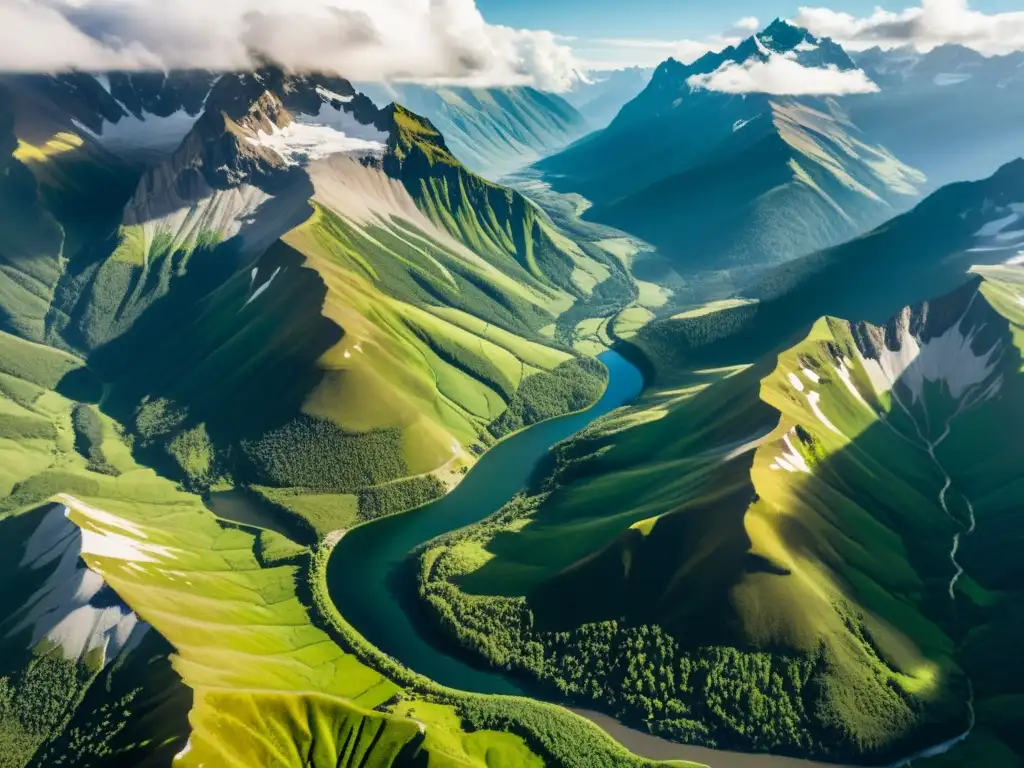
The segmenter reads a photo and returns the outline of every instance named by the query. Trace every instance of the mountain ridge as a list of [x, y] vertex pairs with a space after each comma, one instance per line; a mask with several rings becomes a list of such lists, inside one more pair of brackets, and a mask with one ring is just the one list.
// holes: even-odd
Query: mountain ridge
[[417, 85], [384, 83], [358, 85], [376, 101], [399, 103], [406, 108], [429, 119], [445, 137], [452, 153], [471, 169], [493, 179], [519, 169], [542, 157], [553, 153], [584, 135], [590, 129], [584, 117], [560, 96], [528, 87], [478, 88], [447, 86], [430, 87]]
[[[646, 89], [623, 109], [610, 126], [536, 166], [556, 190], [577, 192], [594, 204], [584, 216], [636, 233], [674, 260], [683, 273], [707, 269], [733, 271], [734, 289], [747, 277], [738, 268], [766, 266], [835, 244], [870, 228], [911, 205], [926, 181], [921, 173], [904, 164], [857, 127], [839, 101], [829, 98], [720, 93], [690, 86], [690, 78], [718, 70], [721, 66], [785, 55], [806, 66], [853, 70], [856, 65], [839, 45], [779, 20], [735, 46], [707, 54], [688, 66], [670, 59], [659, 66]], [[799, 223], [792, 233], [781, 220]]]

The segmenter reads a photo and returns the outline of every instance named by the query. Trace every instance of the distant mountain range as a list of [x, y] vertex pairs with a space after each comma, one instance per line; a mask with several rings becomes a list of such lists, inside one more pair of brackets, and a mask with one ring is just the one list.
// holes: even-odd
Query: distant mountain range
[[637, 96], [648, 84], [654, 71], [652, 67], [630, 67], [616, 70], [594, 70], [587, 72], [586, 77], [576, 81], [571, 90], [561, 95], [564, 99], [578, 110], [587, 121], [592, 130], [603, 128], [613, 120], [623, 106]]
[[430, 120], [444, 136], [453, 154], [471, 169], [492, 178], [520, 169], [541, 158], [555, 153], [591, 130], [589, 121], [560, 96], [526, 87], [482, 88], [450, 87], [431, 87], [409, 84], [359, 84], [360, 90], [379, 104], [397, 103]]
[[827, 66], [846, 72], [857, 66], [839, 45], [778, 20], [761, 32], [720, 52], [708, 54], [688, 66], [671, 59], [659, 65], [647, 87], [603, 130], [537, 165], [556, 189], [577, 192], [594, 203], [585, 216], [630, 231], [655, 245], [685, 273], [700, 270], [741, 270], [776, 263], [835, 244], [878, 224], [912, 204], [926, 181], [922, 174], [893, 156], [870, 132], [861, 131], [835, 99], [721, 93], [691, 86], [690, 78], [715, 71], [728, 62], [743, 63], [782, 55], [810, 68]]
[[881, 87], [880, 93], [847, 99], [844, 104], [853, 120], [901, 159], [925, 172], [932, 188], [959, 180], [983, 178], [1012, 158], [1024, 155], [1024, 135], [1019, 128], [1024, 122], [1024, 52], [1003, 56], [986, 57], [969, 48], [946, 44], [923, 54], [911, 49], [871, 49], [854, 55], [857, 63]]

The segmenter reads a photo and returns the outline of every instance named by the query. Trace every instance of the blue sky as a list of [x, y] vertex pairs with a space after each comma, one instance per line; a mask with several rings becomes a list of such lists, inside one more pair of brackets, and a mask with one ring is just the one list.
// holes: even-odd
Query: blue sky
[[[761, 0], [594, 0], [477, 0], [477, 5], [488, 22], [522, 28], [547, 29], [560, 34], [601, 38], [615, 37], [694, 38], [720, 33], [741, 17], [753, 16], [767, 22], [776, 16], [787, 18], [794, 16], [800, 7], [821, 5], [857, 16], [867, 16], [879, 5], [889, 10], [898, 11], [917, 2], [887, 2], [876, 0], [838, 0], [768, 3]], [[1018, 0], [975, 0], [970, 6], [976, 10], [990, 13], [1020, 10], [1022, 3]]]
[[[760, 0], [593, 0], [475, 0], [488, 23], [520, 28], [548, 30], [571, 39], [565, 41], [582, 61], [597, 65], [622, 66], [635, 63], [653, 65], [670, 55], [685, 58], [702, 47], [720, 47], [747, 33], [734, 27], [741, 18], [756, 17], [763, 26], [775, 17], [796, 18], [801, 6], [824, 8], [860, 19], [870, 17], [878, 6], [897, 14], [904, 14], [907, 8], [919, 7], [920, 0], [803, 0], [786, 0], [770, 5]], [[1015, 12], [1015, 24], [1020, 24], [1021, 0], [975, 0], [969, 3], [969, 11], [989, 15]], [[965, 6], [965, 0], [930, 0], [933, 7]], [[685, 45], [675, 50], [666, 45], [657, 45], [655, 41], [685, 41]], [[953, 30], [960, 26], [957, 16], [949, 16]]]

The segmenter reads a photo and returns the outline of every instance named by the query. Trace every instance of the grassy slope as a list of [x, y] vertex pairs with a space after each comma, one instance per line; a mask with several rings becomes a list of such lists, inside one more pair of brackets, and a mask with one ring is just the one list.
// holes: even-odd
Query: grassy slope
[[[390, 475], [371, 478], [370, 484], [442, 470], [446, 482], [473, 460], [466, 448], [491, 441], [489, 426], [501, 416], [525, 377], [556, 368], [571, 356], [527, 339], [534, 324], [552, 316], [534, 303], [544, 299], [531, 291], [493, 298], [485, 276], [421, 232], [397, 226], [361, 230], [319, 206], [312, 217], [256, 265], [265, 280], [281, 267], [265, 292], [246, 305], [253, 292], [248, 273], [240, 271], [183, 318], [179, 333], [155, 346], [141, 329], [111, 348], [115, 361], [131, 361], [111, 393], [110, 405], [127, 419], [142, 397], [163, 398], [187, 411], [183, 420], [170, 420], [146, 438], [166, 445], [179, 429], [205, 428], [214, 443], [212, 462], [240, 438], [258, 443], [268, 434], [288, 426], [299, 413], [329, 422], [348, 435], [400, 429], [400, 468]], [[268, 475], [264, 463], [253, 467], [228, 465], [227, 472], [237, 480], [352, 494], [362, 488], [305, 472]], [[198, 478], [216, 479], [213, 467]], [[441, 311], [429, 305], [439, 300], [448, 305]]]
[[[943, 480], [924, 452], [880, 422], [876, 407], [902, 432], [914, 434], [890, 399], [855, 398], [836, 373], [836, 351], [855, 361], [848, 324], [822, 320], [799, 345], [711, 386], [697, 379], [595, 428], [562, 450], [559, 468], [541, 496], [519, 502], [478, 528], [442, 541], [423, 556], [422, 588], [448, 631], [501, 665], [524, 671], [582, 700], [592, 700], [669, 736], [708, 743], [848, 759], [869, 754], [896, 756], [953, 735], [967, 722], [965, 676], [975, 662], [969, 650], [958, 651], [968, 611], [952, 612], [947, 595], [950, 539], [957, 528], [936, 503]], [[1019, 374], [1010, 356], [1002, 396], [963, 419], [963, 441], [949, 440], [969, 453], [1019, 422]], [[1004, 517], [1015, 486], [1007, 462], [959, 458], [964, 483], [982, 470], [995, 515]], [[1011, 321], [1005, 332], [1017, 339], [1020, 311], [1003, 283], [986, 282], [983, 297]], [[777, 469], [786, 434], [812, 468], [810, 475]], [[771, 701], [751, 699], [749, 675], [786, 679]], [[822, 409], [840, 434], [825, 426], [790, 380], [793, 373], [807, 390], [821, 390]], [[872, 392], [859, 363], [852, 376], [862, 394]], [[610, 659], [595, 668], [579, 663], [595, 656]], [[802, 369], [818, 372], [821, 386], [813, 385]], [[537, 642], [546, 650], [542, 658], [527, 650]], [[1005, 578], [1006, 560], [989, 569]], [[945, 407], [938, 393], [931, 420]], [[1007, 728], [991, 714], [992, 728]], [[984, 643], [999, 642], [990, 630]]]
[[[103, 406], [131, 428], [150, 463], [202, 490], [221, 480], [333, 495], [340, 509], [361, 491], [371, 515], [424, 502], [458, 479], [480, 449], [504, 431], [500, 420], [526, 379], [568, 363], [572, 356], [551, 347], [539, 332], [574, 302], [581, 306], [610, 269], [558, 233], [548, 219], [523, 197], [471, 174], [449, 154], [442, 138], [428, 123], [403, 110], [394, 109], [392, 145], [383, 165], [405, 185], [427, 220], [384, 213], [370, 220], [354, 220], [322, 203], [313, 205], [311, 216], [253, 264], [241, 259], [216, 230], [196, 232], [192, 216], [183, 219], [189, 233], [156, 229], [149, 237], [128, 226], [75, 259], [58, 289], [59, 303], [70, 318], [64, 337], [89, 355], [91, 365], [112, 385]], [[392, 471], [372, 472], [355, 483], [310, 460], [311, 469], [271, 469], [283, 445], [314, 455], [309, 419], [340, 446], [360, 435], [387, 437], [399, 430]], [[304, 516], [307, 506], [297, 494], [274, 498]], [[321, 531], [339, 527], [347, 516], [319, 517], [313, 525]], [[394, 486], [403, 476], [420, 479]]]
[[[602, 765], [642, 765], [583, 721], [564, 712], [517, 702], [522, 712], [489, 706], [487, 697], [461, 698], [379, 660], [378, 671], [337, 643], [345, 638], [330, 630], [332, 606], [314, 601], [319, 574], [308, 556], [294, 550], [286, 563], [268, 568], [257, 557], [264, 549], [253, 533], [219, 523], [200, 501], [134, 461], [112, 421], [100, 415], [97, 441], [113, 474], [91, 472], [88, 457], [77, 452], [72, 415], [76, 403], [51, 390], [80, 360], [3, 335], [5, 388], [24, 403], [25, 423], [4, 432], [3, 443], [19, 461], [5, 463], [2, 529], [22, 541], [42, 519], [37, 506], [52, 496], [71, 508], [70, 520], [96, 537], [122, 536], [145, 553], [140, 561], [124, 546], [84, 559], [155, 631], [123, 661], [123, 673], [97, 673], [92, 661], [61, 662], [42, 644], [26, 653], [23, 634], [4, 637], [5, 663], [0, 671], [0, 743], [11, 766], [21, 766], [37, 748], [41, 765], [55, 765], [113, 755], [139, 765], [158, 764], [181, 752], [176, 765], [381, 766], [421, 759], [434, 766], [574, 765], [573, 751], [593, 739], [592, 755]], [[16, 567], [20, 553], [13, 554], [2, 597], [11, 615], [46, 573], [32, 575]], [[23, 677], [17, 667], [21, 660], [36, 676]], [[36, 422], [50, 426], [49, 434], [39, 439]], [[50, 696], [70, 696], [56, 711]], [[575, 733], [573, 741], [547, 735]], [[58, 680], [79, 680], [61, 688]], [[441, 697], [443, 704], [420, 699]]]
[[420, 208], [432, 222], [481, 255], [498, 264], [511, 255], [534, 279], [559, 288], [581, 298], [590, 294], [594, 284], [608, 277], [608, 269], [555, 230], [546, 216], [521, 194], [490, 182], [467, 171], [449, 151], [441, 134], [429, 123], [401, 108], [392, 108], [392, 137], [384, 167], [389, 174], [401, 180]]
[[[522, 381], [542, 396], [535, 404], [543, 416], [551, 395], [536, 383], [572, 388], [571, 356], [538, 342], [537, 332], [602, 272], [600, 267], [558, 235], [542, 215], [522, 199], [447, 164], [464, 191], [443, 231], [430, 233], [394, 219], [364, 230], [324, 207], [255, 265], [269, 288], [254, 300], [249, 268], [239, 269], [214, 233], [201, 233], [201, 246], [186, 253], [154, 243], [145, 255], [130, 231], [72, 254], [76, 262], [55, 291], [59, 323], [108, 381], [103, 390], [80, 358], [5, 333], [0, 334], [1, 524], [20, 542], [39, 520], [38, 506], [56, 495], [74, 509], [70, 519], [95, 535], [126, 534], [140, 545], [161, 547], [156, 557], [134, 564], [123, 552], [85, 558], [155, 631], [129, 656], [123, 673], [97, 672], [93, 660], [61, 663], [47, 645], [10, 655], [0, 674], [0, 710], [6, 759], [20, 766], [33, 754], [45, 765], [119, 755], [138, 764], [162, 764], [184, 746], [186, 710], [195, 736], [181, 764], [382, 765], [417, 757], [432, 765], [643, 765], [586, 722], [555, 708], [443, 692], [367, 652], [371, 667], [349, 652], [359, 641], [339, 633], [331, 605], [316, 600], [318, 575], [304, 549], [278, 535], [251, 533], [219, 523], [198, 499], [144, 465], [148, 462], [200, 489], [223, 478], [240, 441], [246, 446], [301, 413], [336, 424], [332, 439], [399, 438], [396, 474], [433, 470], [453, 456], [469, 463], [465, 445], [488, 439], [509, 402], [523, 415]], [[324, 508], [350, 510], [352, 494], [313, 493], [310, 508], [320, 534], [339, 525], [322, 519]], [[4, 602], [15, 610], [31, 589], [19, 574]], [[310, 462], [339, 454], [300, 444]], [[14, 300], [3, 303], [13, 316], [31, 318]], [[401, 494], [388, 494], [394, 512], [408, 505]], [[476, 208], [479, 193], [499, 208]], [[134, 440], [134, 455], [121, 434], [124, 427]], [[452, 247], [452, 235], [477, 253]], [[41, 149], [32, 159], [51, 162]]]
[[[0, 168], [2, 172], [0, 195], [0, 329], [37, 341], [44, 341], [63, 325], [62, 308], [55, 300], [56, 287], [68, 262], [104, 229], [113, 225], [137, 178], [136, 171], [72, 133], [57, 131], [45, 141], [34, 137], [47, 126], [45, 118], [16, 114], [5, 93], [0, 112]], [[43, 124], [26, 128], [21, 122], [33, 123], [40, 118]]]

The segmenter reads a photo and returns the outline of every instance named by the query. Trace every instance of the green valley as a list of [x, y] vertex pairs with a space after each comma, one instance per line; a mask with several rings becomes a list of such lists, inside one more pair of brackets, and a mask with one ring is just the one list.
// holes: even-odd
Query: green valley
[[954, 579], [959, 560], [949, 550], [955, 535], [970, 552], [970, 533], [1005, 517], [1015, 479], [1011, 464], [978, 450], [977, 429], [998, 423], [1011, 434], [1019, 425], [1021, 301], [1013, 303], [1018, 277], [994, 270], [943, 299], [906, 311], [883, 327], [822, 318], [800, 344], [738, 371], [715, 375], [668, 400], [654, 399], [600, 423], [556, 451], [557, 468], [535, 489], [481, 525], [437, 540], [421, 555], [420, 588], [443, 631], [503, 668], [535, 678], [553, 691], [671, 738], [717, 746], [858, 762], [891, 761], [954, 737], [972, 725], [969, 630], [1003, 614], [982, 573]]
[[[777, 269], [745, 298], [683, 312], [630, 333], [626, 346], [654, 383], [636, 405], [610, 415], [556, 449], [552, 465], [523, 494], [482, 524], [438, 538], [420, 554], [418, 581], [437, 633], [558, 696], [664, 737], [708, 746], [862, 763], [892, 761], [948, 741], [957, 745], [939, 764], [957, 765], [955, 754], [1012, 766], [1015, 741], [996, 690], [1015, 690], [1016, 678], [992, 685], [988, 711], [971, 673], [974, 638], [999, 636], [984, 627], [1008, 615], [1003, 599], [988, 591], [1008, 588], [1006, 558], [977, 567], [1003, 575], [981, 588], [966, 563], [970, 552], [996, 551], [975, 537], [985, 517], [1006, 534], [1014, 490], [1014, 460], [979, 434], [1011, 436], [1019, 426], [1021, 280], [1016, 267], [969, 267], [978, 261], [999, 265], [1015, 252], [1022, 163], [1017, 160], [986, 181], [951, 186], [868, 236]], [[947, 291], [947, 296], [900, 311], [900, 307]], [[840, 313], [870, 322], [837, 320]], [[977, 724], [961, 745], [958, 736]]]
[[752, 3], [683, 6], [411, 0], [202, 3], [76, 1], [0, 5], [0, 331], [0, 768], [1024, 768], [1024, 667], [1015, 646], [1024, 618], [1024, 515], [1024, 161], [1018, 123], [1024, 78], [1020, 13], [987, 2], [927, 2], [904, 9], [799, 8], [764, 25]]
[[[16, 118], [6, 126], [9, 196], [20, 206], [2, 224], [5, 289], [0, 295], [1, 526], [16, 543], [5, 569], [0, 747], [2, 765], [461, 765], [646, 765], [582, 719], [556, 707], [520, 700], [505, 702], [445, 689], [383, 657], [350, 629], [323, 591], [323, 566], [341, 530], [363, 521], [404, 511], [446, 493], [494, 442], [535, 422], [589, 407], [605, 388], [605, 369], [540, 332], [571, 307], [585, 307], [596, 285], [625, 270], [612, 256], [573, 244], [534, 204], [463, 169], [430, 123], [397, 106], [381, 111], [339, 78], [296, 77], [271, 69], [218, 78], [181, 145], [144, 165], [109, 150], [37, 93], [9, 102]], [[204, 503], [231, 487], [267, 514], [267, 525], [219, 520]], [[360, 150], [310, 155], [309, 130], [339, 142], [360, 133]], [[49, 128], [63, 128], [44, 142], [22, 127]], [[104, 203], [83, 216], [90, 194]]]

